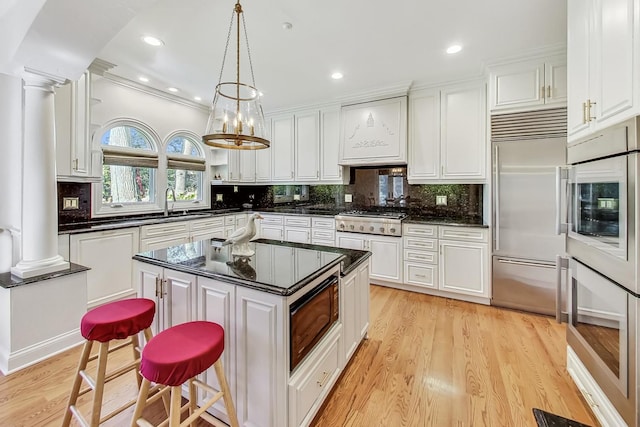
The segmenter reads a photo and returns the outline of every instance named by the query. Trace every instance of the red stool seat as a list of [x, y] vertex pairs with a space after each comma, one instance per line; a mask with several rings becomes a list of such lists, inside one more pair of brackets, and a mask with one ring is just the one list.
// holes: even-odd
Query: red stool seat
[[205, 321], [195, 321], [177, 325], [163, 331], [150, 340], [143, 350], [140, 368], [140, 372], [146, 379], [155, 383], [171, 386], [177, 386], [196, 376], [210, 367], [217, 361], [224, 349], [224, 330], [220, 325]]
[[155, 310], [155, 305], [154, 301], [143, 298], [134, 298], [108, 303], [98, 307], [86, 313], [81, 320], [81, 333], [84, 338], [90, 341], [107, 342], [116, 339], [124, 339], [148, 328], [153, 321]]

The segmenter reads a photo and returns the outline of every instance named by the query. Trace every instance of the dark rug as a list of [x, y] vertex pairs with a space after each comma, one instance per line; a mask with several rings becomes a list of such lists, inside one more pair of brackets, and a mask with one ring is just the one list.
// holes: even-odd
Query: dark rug
[[538, 427], [591, 427], [587, 425], [573, 420], [571, 420], [536, 408], [534, 407], [533, 413], [537, 423]]

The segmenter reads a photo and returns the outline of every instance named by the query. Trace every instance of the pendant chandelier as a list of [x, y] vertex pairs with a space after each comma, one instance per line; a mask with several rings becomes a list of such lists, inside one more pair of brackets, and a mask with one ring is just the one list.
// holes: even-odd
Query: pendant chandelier
[[[203, 142], [210, 146], [227, 149], [254, 150], [268, 148], [271, 142], [266, 137], [264, 116], [260, 100], [260, 93], [256, 87], [246, 29], [242, 7], [238, 1], [235, 5], [231, 18], [219, 79], [216, 87], [211, 114], [209, 119], [207, 135], [202, 136]], [[235, 21], [236, 27], [236, 66], [235, 81], [222, 81], [225, 62]], [[251, 84], [241, 83], [240, 65], [241, 27], [242, 25], [250, 74]]]

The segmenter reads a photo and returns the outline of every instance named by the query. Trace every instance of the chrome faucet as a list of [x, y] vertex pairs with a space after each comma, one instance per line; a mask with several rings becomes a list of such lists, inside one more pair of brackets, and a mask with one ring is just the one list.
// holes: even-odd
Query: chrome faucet
[[174, 189], [171, 187], [167, 187], [165, 191], [164, 210], [164, 215], [166, 218], [169, 214], [168, 203], [168, 195], [169, 191], [171, 191], [173, 203], [172, 204], [171, 213], [173, 210], [173, 206], [175, 203], [176, 198]]

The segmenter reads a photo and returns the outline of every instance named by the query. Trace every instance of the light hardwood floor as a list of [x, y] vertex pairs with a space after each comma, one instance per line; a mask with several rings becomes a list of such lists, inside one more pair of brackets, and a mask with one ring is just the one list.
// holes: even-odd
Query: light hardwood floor
[[[432, 426], [436, 427], [461, 426], [536, 426], [531, 409], [536, 407], [594, 426], [598, 426], [565, 369], [565, 327], [549, 318], [380, 287], [371, 286], [371, 324], [368, 339], [362, 344], [313, 424], [314, 427], [365, 426]], [[78, 347], [7, 377], [0, 375], [0, 426], [59, 426], [80, 352]], [[135, 396], [135, 381], [132, 374], [118, 379], [106, 389], [109, 407]], [[131, 409], [104, 424], [112, 426], [128, 425]], [[151, 421], [163, 414], [160, 402], [144, 412]], [[198, 421], [197, 426], [209, 425]], [[86, 411], [86, 402], [80, 408]]]

